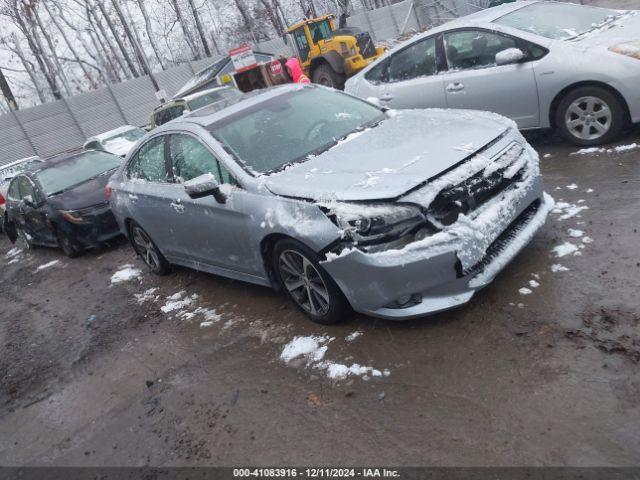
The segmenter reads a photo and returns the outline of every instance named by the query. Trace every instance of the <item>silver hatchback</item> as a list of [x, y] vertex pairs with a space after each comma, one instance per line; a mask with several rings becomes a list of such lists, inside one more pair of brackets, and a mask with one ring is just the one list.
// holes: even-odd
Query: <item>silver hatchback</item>
[[569, 142], [585, 147], [614, 140], [627, 124], [640, 122], [640, 18], [638, 11], [619, 11], [559, 2], [541, 1], [520, 1], [488, 9], [456, 20], [417, 36], [396, 48], [346, 82], [345, 90], [363, 98], [376, 97], [383, 105], [395, 108], [426, 108], [430, 107], [465, 108], [492, 111], [513, 119], [520, 129], [556, 128]]
[[122, 229], [151, 270], [162, 275], [173, 263], [281, 290], [314, 321], [327, 324], [341, 320], [351, 309], [374, 316], [395, 319], [416, 317], [461, 305], [490, 281], [528, 242], [544, 222], [553, 201], [544, 193], [536, 155], [509, 119], [483, 112], [426, 110], [386, 111], [355, 97], [323, 87], [289, 85], [262, 91], [220, 111], [206, 108], [158, 128], [143, 139], [110, 181], [111, 207]]

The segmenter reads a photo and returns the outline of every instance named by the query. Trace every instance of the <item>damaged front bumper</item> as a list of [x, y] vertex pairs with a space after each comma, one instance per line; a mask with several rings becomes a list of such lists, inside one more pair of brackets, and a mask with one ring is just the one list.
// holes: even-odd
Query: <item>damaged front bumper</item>
[[323, 266], [337, 283], [356, 311], [372, 316], [398, 320], [419, 317], [449, 309], [467, 303], [476, 291], [490, 283], [495, 277], [528, 243], [544, 222], [554, 203], [552, 198], [543, 192], [542, 178], [536, 170], [528, 179], [490, 200], [468, 215], [462, 215], [454, 225], [430, 238], [412, 243], [401, 249], [370, 253], [356, 249], [346, 250], [324, 262]]

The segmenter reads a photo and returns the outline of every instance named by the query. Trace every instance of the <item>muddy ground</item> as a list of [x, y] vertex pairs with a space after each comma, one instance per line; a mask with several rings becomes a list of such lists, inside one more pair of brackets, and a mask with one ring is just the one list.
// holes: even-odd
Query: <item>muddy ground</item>
[[[16, 252], [4, 237], [0, 242], [0, 465], [279, 465], [283, 464], [486, 465], [637, 465], [640, 460], [640, 294], [640, 149], [575, 155], [576, 148], [543, 136], [531, 139], [540, 153], [548, 192], [562, 204], [524, 252], [488, 287], [462, 308], [425, 319], [396, 323], [359, 316], [335, 327], [314, 326], [277, 294], [266, 289], [184, 269], [162, 278], [149, 274], [126, 243], [70, 261], [55, 249]], [[330, 380], [324, 370], [299, 359], [288, 364], [279, 359], [284, 346], [297, 335], [332, 336], [324, 360], [372, 367], [389, 375], [353, 375], [338, 381]], [[111, 285], [112, 275], [128, 263], [144, 271], [140, 277]], [[190, 304], [166, 313], [167, 297], [182, 291], [196, 296]], [[576, 251], [560, 258], [552, 249], [569, 241]], [[638, 129], [618, 144], [640, 143]], [[357, 330], [363, 334], [349, 342], [344, 338]]]

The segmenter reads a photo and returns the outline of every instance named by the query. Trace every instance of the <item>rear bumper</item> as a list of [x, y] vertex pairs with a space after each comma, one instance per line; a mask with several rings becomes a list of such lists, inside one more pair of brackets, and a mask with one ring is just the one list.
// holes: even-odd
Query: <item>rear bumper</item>
[[[323, 266], [339, 285], [354, 309], [358, 312], [377, 317], [399, 320], [419, 317], [453, 308], [469, 301], [476, 291], [489, 284], [502, 269], [523, 249], [542, 225], [554, 203], [552, 198], [543, 192], [542, 181], [539, 176], [526, 192], [515, 190], [486, 204], [478, 215], [469, 219], [463, 227], [440, 241], [425, 242], [424, 246], [399, 250], [370, 254], [355, 249], [323, 263]], [[408, 303], [413, 305], [406, 308], [389, 308], [391, 303], [408, 295], [417, 300]], [[478, 232], [486, 231], [486, 225], [492, 225], [490, 238], [478, 238]]]

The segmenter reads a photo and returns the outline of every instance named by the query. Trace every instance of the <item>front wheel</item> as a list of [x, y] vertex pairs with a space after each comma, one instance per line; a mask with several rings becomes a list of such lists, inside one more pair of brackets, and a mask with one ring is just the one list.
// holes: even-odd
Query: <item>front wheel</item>
[[344, 89], [344, 86], [346, 79], [344, 75], [336, 72], [327, 64], [321, 64], [313, 71], [312, 78], [313, 83], [314, 83], [341, 90]]
[[318, 256], [313, 251], [297, 241], [286, 239], [278, 242], [273, 251], [273, 262], [279, 282], [289, 299], [305, 314], [314, 322], [326, 325], [335, 324], [351, 314], [351, 307], [337, 285], [320, 265]]
[[624, 109], [619, 99], [609, 91], [599, 87], [582, 87], [569, 92], [560, 102], [557, 108], [555, 122], [564, 138], [577, 146], [591, 146], [605, 144], [615, 140], [624, 127], [625, 121]]
[[158, 275], [164, 275], [170, 271], [170, 264], [159, 250], [145, 230], [135, 222], [132, 221], [129, 227], [129, 237], [132, 245], [137, 254], [142, 258], [145, 263], [152, 271]]
[[61, 232], [57, 232], [57, 240], [60, 247], [65, 255], [70, 258], [75, 258], [81, 255], [83, 251], [81, 247], [76, 244], [69, 236]]

